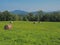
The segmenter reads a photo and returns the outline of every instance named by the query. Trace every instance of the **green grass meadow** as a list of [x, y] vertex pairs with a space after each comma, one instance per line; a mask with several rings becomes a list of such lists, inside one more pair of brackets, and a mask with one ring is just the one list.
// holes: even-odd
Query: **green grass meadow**
[[34, 25], [33, 22], [29, 22], [25, 21], [27, 22], [23, 21], [14, 21], [12, 25], [13, 25], [13, 28], [10, 30], [4, 30], [4, 25], [9, 24], [9, 21], [0, 21], [0, 45], [60, 45], [60, 22], [45, 22], [37, 23], [37, 21]]

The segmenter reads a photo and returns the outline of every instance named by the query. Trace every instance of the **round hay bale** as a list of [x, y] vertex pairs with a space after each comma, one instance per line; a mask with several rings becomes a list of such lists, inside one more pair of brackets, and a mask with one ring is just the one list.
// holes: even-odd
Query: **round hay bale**
[[6, 25], [5, 24], [4, 29], [7, 30], [12, 29], [12, 25], [10, 24]]

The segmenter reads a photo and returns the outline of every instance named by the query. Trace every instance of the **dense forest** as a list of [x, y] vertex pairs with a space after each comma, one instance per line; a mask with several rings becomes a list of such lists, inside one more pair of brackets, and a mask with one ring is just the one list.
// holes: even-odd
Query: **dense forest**
[[31, 12], [25, 15], [17, 14], [13, 14], [8, 11], [2, 11], [4, 12], [0, 12], [0, 21], [40, 21], [38, 22], [43, 21], [47, 21], [56, 22], [60, 22], [60, 11], [47, 12], [41, 11], [37, 11], [37, 13], [36, 14]]

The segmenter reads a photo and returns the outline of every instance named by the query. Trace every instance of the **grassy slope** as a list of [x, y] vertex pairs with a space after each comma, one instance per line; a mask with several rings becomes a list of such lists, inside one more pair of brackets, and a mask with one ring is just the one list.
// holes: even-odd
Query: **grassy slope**
[[10, 23], [8, 22], [0, 22], [0, 45], [60, 45], [60, 22], [45, 22], [33, 24], [32, 22], [21, 22], [17, 21], [13, 23], [13, 29], [11, 30], [4, 30], [4, 25]]

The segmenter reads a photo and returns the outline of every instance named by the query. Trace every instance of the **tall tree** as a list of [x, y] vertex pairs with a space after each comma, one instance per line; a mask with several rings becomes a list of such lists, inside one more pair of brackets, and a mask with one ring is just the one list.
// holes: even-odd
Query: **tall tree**
[[42, 10], [38, 11], [38, 15], [37, 13], [38, 17], [38, 21], [39, 23], [41, 19], [43, 15], [44, 15]]

